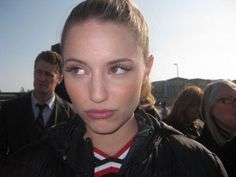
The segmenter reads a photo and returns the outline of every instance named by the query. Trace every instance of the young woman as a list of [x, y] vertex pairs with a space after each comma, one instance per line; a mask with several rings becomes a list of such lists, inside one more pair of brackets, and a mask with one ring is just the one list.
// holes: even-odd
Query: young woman
[[58, 177], [96, 177], [100, 176], [141, 177], [200, 177], [222, 177], [227, 175], [219, 159], [201, 145], [185, 137], [173, 129], [167, 127], [149, 114], [142, 110], [140, 103], [145, 103], [145, 108], [150, 107], [154, 104], [153, 98], [150, 91], [149, 74], [152, 66], [153, 58], [149, 53], [148, 29], [145, 21], [139, 10], [129, 0], [86, 0], [73, 9], [66, 22], [63, 30], [61, 44], [64, 61], [64, 75], [66, 88], [79, 117], [62, 125], [54, 127], [42, 140], [22, 149], [19, 153], [13, 156], [2, 164], [1, 174], [12, 176], [21, 174], [25, 177], [29, 176]]
[[196, 139], [196, 138], [200, 136], [201, 131], [202, 127], [200, 123], [204, 124], [203, 123], [200, 119], [200, 109], [201, 97], [203, 93], [203, 89], [195, 85], [191, 85], [193, 86], [188, 86], [183, 89], [179, 94], [174, 102], [171, 110], [169, 114], [163, 121], [172, 126], [176, 129], [180, 131], [185, 135], [190, 138]]

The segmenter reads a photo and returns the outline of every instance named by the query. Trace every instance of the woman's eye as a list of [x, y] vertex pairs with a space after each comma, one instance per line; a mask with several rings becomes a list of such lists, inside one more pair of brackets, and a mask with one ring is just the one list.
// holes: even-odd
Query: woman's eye
[[84, 69], [77, 67], [79, 68], [74, 68], [73, 72], [78, 75], [82, 75], [85, 74], [85, 73]]
[[114, 66], [111, 68], [111, 72], [117, 74], [122, 74], [130, 70], [129, 68], [122, 66]]
[[72, 73], [77, 75], [81, 75], [85, 74], [85, 70], [83, 68], [79, 67], [66, 67], [65, 70], [67, 72], [72, 72]]

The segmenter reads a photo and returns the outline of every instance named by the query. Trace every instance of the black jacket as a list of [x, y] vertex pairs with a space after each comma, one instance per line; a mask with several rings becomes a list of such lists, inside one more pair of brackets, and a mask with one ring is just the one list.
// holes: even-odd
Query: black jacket
[[70, 104], [63, 100], [58, 96], [56, 95], [55, 101], [55, 105], [53, 109], [48, 122], [46, 126], [43, 128], [36, 122], [34, 117], [33, 112], [31, 100], [31, 91], [23, 96], [16, 99], [11, 100], [4, 102], [0, 111], [0, 161], [6, 155], [15, 152], [27, 144], [28, 144], [36, 139], [39, 139], [45, 130], [58, 123], [63, 122], [74, 116], [74, 113], [72, 109]]
[[[180, 133], [142, 111], [138, 110], [135, 114], [138, 123], [139, 131], [129, 152], [124, 163], [123, 163], [119, 174], [114, 176], [121, 177], [227, 177], [225, 170], [217, 156], [209, 151], [200, 144], [195, 141], [185, 137]], [[93, 177], [94, 168], [92, 143], [90, 139], [82, 139], [85, 129], [83, 123], [80, 119], [75, 119], [68, 123], [53, 128], [47, 136], [25, 148], [19, 153], [12, 156], [1, 164], [0, 173], [0, 177]]]
[[184, 125], [184, 124], [174, 120], [175, 119], [163, 119], [163, 123], [164, 122], [169, 125], [180, 131], [182, 133], [189, 138], [195, 139], [199, 137], [200, 136], [200, 132], [201, 132], [199, 127], [195, 126], [194, 126], [193, 122], [191, 125]]
[[207, 126], [204, 126], [203, 131], [201, 135], [197, 140], [210, 150], [215, 153], [217, 154], [217, 155], [221, 160], [229, 176], [230, 177], [236, 177], [236, 139], [235, 137], [231, 140], [226, 143], [221, 147], [218, 145], [211, 135], [208, 129], [207, 130]]

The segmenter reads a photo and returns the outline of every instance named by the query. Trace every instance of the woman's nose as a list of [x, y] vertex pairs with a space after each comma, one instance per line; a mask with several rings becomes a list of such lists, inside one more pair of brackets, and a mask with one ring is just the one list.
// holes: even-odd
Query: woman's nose
[[106, 84], [106, 82], [104, 78], [100, 76], [95, 76], [97, 77], [93, 77], [91, 81], [90, 94], [90, 98], [93, 102], [100, 103], [105, 101], [108, 97], [108, 88]]

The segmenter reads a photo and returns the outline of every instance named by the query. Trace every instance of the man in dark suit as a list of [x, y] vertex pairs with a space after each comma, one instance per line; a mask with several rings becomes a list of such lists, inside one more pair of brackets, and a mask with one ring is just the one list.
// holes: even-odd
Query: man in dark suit
[[55, 89], [57, 85], [61, 82], [63, 78], [62, 73], [62, 59], [60, 55], [55, 52], [49, 51], [42, 51], [36, 58], [34, 65], [34, 90], [19, 98], [8, 101], [3, 103], [0, 113], [0, 160], [18, 150], [25, 145], [41, 137], [44, 132], [50, 127], [60, 122], [62, 122], [74, 117], [74, 113], [70, 104], [55, 94]]

